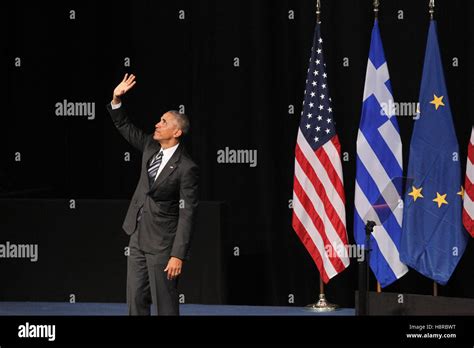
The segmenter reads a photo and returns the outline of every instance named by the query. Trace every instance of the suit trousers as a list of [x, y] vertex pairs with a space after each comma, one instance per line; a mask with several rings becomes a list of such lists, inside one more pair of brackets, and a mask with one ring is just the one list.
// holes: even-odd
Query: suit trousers
[[179, 279], [167, 280], [167, 272], [163, 272], [167, 265], [158, 255], [143, 252], [140, 247], [138, 241], [139, 228], [137, 228], [130, 238], [127, 272], [127, 293], [128, 315], [141, 315], [146, 316], [150, 315], [150, 306], [152, 302], [155, 307], [158, 315], [179, 315], [179, 300], [177, 287]]

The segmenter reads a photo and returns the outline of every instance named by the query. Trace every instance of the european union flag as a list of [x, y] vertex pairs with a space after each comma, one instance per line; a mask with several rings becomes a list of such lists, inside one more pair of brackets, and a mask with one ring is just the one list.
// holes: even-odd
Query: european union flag
[[458, 144], [452, 119], [449, 100], [446, 87], [437, 36], [436, 22], [432, 19], [429, 30], [419, 100], [420, 104], [419, 117], [415, 123], [411, 143], [407, 177], [414, 180], [406, 190], [400, 258], [407, 265], [442, 285], [447, 283], [464, 252], [468, 237], [462, 225], [462, 202], [464, 191], [461, 185], [461, 171], [459, 159]]

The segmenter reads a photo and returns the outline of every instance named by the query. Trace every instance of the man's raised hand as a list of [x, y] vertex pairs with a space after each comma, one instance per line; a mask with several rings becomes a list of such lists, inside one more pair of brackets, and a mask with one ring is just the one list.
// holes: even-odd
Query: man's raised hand
[[132, 75], [125, 74], [124, 78], [121, 82], [114, 90], [112, 103], [115, 104], [119, 104], [121, 101], [121, 97], [129, 91], [136, 83], [135, 79], [135, 75], [131, 74]]

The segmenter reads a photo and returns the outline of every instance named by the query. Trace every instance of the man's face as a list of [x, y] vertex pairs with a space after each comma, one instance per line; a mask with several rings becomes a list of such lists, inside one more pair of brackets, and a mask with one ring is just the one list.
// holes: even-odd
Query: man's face
[[162, 115], [160, 120], [155, 126], [155, 130], [153, 138], [158, 141], [163, 140], [169, 140], [173, 138], [179, 138], [182, 132], [178, 127], [178, 125], [174, 115], [168, 112]]

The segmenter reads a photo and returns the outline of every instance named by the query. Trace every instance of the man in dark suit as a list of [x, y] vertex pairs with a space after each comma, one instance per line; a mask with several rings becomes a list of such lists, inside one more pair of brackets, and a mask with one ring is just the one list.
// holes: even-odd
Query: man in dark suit
[[131, 123], [121, 103], [121, 99], [136, 83], [135, 76], [126, 74], [122, 82], [114, 89], [112, 102], [107, 107], [114, 124], [125, 139], [133, 146], [143, 153], [140, 178], [122, 227], [130, 237], [127, 273], [127, 301], [130, 315], [150, 315], [150, 302], [156, 305], [158, 315], [179, 315], [179, 302], [177, 288], [178, 278], [181, 272], [183, 261], [188, 259], [194, 216], [198, 201], [198, 167], [191, 159], [180, 142], [181, 138], [189, 131], [189, 121], [186, 116], [175, 111], [170, 111], [164, 114], [156, 125], [154, 134], [146, 134]]

